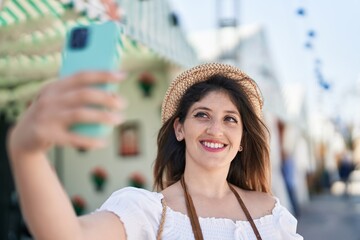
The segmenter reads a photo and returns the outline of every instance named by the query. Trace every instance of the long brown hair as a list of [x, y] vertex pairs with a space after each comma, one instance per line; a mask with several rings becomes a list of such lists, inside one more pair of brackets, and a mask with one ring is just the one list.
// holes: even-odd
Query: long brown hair
[[251, 103], [247, 95], [237, 82], [232, 79], [219, 75], [215, 75], [205, 81], [197, 83], [190, 87], [185, 93], [180, 101], [176, 113], [163, 124], [159, 132], [157, 140], [158, 148], [154, 169], [154, 187], [158, 190], [162, 190], [180, 180], [185, 168], [185, 141], [177, 141], [173, 125], [174, 122], [177, 117], [182, 124], [190, 108], [194, 103], [200, 100], [210, 92], [215, 91], [223, 91], [227, 93], [241, 115], [243, 126], [243, 136], [241, 142], [243, 148], [243, 152], [238, 152], [231, 163], [227, 179], [227, 181], [243, 189], [265, 192], [270, 192], [270, 174], [269, 145], [268, 140], [269, 132], [263, 121], [257, 116]]

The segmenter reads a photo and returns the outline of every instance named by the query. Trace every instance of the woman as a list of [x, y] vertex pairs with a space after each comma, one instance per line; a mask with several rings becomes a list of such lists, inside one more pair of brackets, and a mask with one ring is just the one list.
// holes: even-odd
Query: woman
[[117, 124], [122, 120], [111, 112], [101, 112], [94, 109], [89, 110], [82, 106], [89, 104], [100, 104], [113, 109], [123, 109], [122, 101], [99, 91], [87, 88], [91, 84], [107, 81], [115, 82], [121, 77], [105, 73], [86, 73], [74, 76], [54, 84], [43, 91], [37, 102], [33, 104], [11, 134], [9, 145], [14, 173], [23, 210], [31, 230], [38, 239], [273, 239], [303, 239], [296, 232], [296, 219], [270, 194], [268, 132], [261, 119], [262, 98], [255, 82], [237, 68], [222, 64], [204, 64], [184, 72], [170, 85], [163, 102], [162, 115], [163, 124], [158, 136], [158, 152], [154, 169], [155, 187], [162, 192], [150, 192], [146, 190], [131, 188], [125, 188], [116, 192], [93, 214], [77, 218], [66, 195], [49, 165], [45, 155], [47, 149], [54, 144], [86, 148], [97, 148], [103, 145], [101, 140], [84, 138], [67, 131], [70, 125], [80, 122], [98, 122], [110, 124]]

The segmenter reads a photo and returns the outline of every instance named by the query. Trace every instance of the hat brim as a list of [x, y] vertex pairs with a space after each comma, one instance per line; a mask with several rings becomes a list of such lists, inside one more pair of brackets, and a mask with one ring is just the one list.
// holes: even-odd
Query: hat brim
[[177, 110], [180, 101], [186, 90], [196, 83], [204, 81], [215, 75], [220, 75], [235, 80], [244, 91], [247, 95], [252, 105], [257, 116], [260, 118], [262, 117], [262, 111], [263, 101], [261, 93], [255, 81], [253, 80], [246, 74], [239, 69], [233, 66], [227, 64], [217, 63], [207, 63], [192, 68], [180, 74], [170, 85], [165, 95], [162, 106], [162, 110], [161, 119], [163, 124], [174, 115]]

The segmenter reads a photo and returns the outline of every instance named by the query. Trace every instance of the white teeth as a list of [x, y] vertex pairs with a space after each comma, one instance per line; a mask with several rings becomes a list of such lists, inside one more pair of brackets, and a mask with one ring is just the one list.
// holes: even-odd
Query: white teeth
[[207, 147], [212, 148], [216, 148], [214, 149], [219, 148], [223, 148], [224, 146], [225, 145], [220, 143], [216, 143], [210, 142], [212, 143], [208, 142], [203, 142], [203, 146], [204, 145]]

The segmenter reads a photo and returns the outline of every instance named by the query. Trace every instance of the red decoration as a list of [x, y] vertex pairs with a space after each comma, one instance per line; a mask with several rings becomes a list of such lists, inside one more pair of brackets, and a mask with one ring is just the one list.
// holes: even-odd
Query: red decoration
[[78, 195], [74, 195], [71, 199], [72, 204], [75, 211], [78, 216], [83, 214], [84, 211], [86, 207], [86, 202], [82, 197]]
[[139, 79], [139, 85], [142, 90], [145, 97], [150, 97], [154, 86], [156, 81], [153, 75], [148, 72], [144, 72], [140, 74]]
[[145, 186], [146, 181], [145, 177], [140, 173], [136, 172], [132, 174], [129, 179], [129, 185], [133, 187], [142, 188], [146, 187]]
[[91, 178], [96, 190], [98, 191], [102, 191], [106, 182], [108, 178], [108, 177], [107, 173], [105, 169], [101, 167], [95, 167], [91, 172]]

